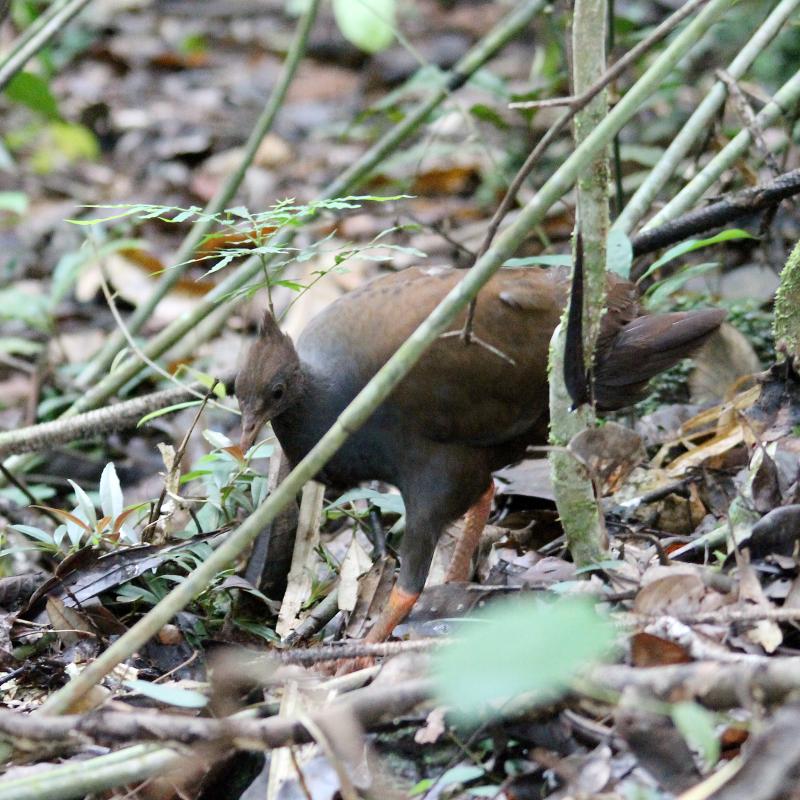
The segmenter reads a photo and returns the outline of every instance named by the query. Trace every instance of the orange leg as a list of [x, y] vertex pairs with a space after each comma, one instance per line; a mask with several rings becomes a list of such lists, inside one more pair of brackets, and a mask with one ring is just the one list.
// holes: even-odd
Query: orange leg
[[492, 501], [494, 494], [494, 485], [493, 480], [487, 489], [473, 506], [467, 512], [462, 533], [458, 541], [445, 577], [445, 582], [461, 582], [468, 581], [471, 576], [471, 561], [490, 513]]
[[[396, 626], [406, 617], [413, 607], [419, 595], [418, 593], [410, 593], [395, 585], [392, 589], [386, 605], [381, 612], [378, 619], [364, 639], [364, 643], [380, 643], [386, 641]], [[359, 657], [348, 659], [341, 659], [334, 663], [333, 669], [336, 675], [342, 675], [372, 666], [375, 662], [374, 657]]]
[[392, 589], [386, 605], [383, 609], [379, 617], [363, 641], [370, 643], [377, 643], [386, 641], [396, 626], [405, 619], [413, 607], [419, 595], [418, 593], [410, 593], [395, 585]]

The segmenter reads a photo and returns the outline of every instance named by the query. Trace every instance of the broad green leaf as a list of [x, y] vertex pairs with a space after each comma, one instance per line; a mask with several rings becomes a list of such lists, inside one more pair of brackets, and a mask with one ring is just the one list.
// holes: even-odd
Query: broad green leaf
[[709, 767], [713, 767], [719, 759], [721, 749], [719, 739], [715, 731], [714, 716], [696, 702], [687, 701], [672, 705], [671, 717], [674, 723], [689, 746], [699, 751]]
[[214, 447], [220, 449], [230, 447], [234, 444], [228, 437], [221, 433], [210, 429], [207, 429], [202, 432], [202, 436]]
[[467, 782], [483, 776], [486, 770], [476, 765], [470, 764], [461, 764], [447, 770], [438, 780], [438, 784], [442, 786], [447, 786], [455, 784], [463, 784]]
[[9, 82], [5, 90], [6, 95], [11, 99], [28, 107], [45, 117], [52, 119], [59, 119], [60, 115], [57, 103], [46, 81], [38, 75], [25, 71], [20, 71]]
[[488, 703], [502, 703], [522, 693], [533, 693], [532, 703], [548, 702], [565, 690], [572, 676], [602, 657], [611, 647], [614, 635], [612, 626], [596, 614], [591, 604], [583, 599], [563, 598], [550, 603], [528, 597], [493, 604], [485, 613], [475, 617], [454, 642], [435, 655], [434, 668], [439, 700], [464, 718], [476, 718]]
[[51, 322], [47, 299], [42, 295], [24, 291], [15, 287], [10, 287], [0, 291], [0, 320], [4, 319], [23, 322], [30, 327], [43, 332], [50, 332]]
[[328, 506], [326, 510], [339, 508], [348, 503], [360, 499], [367, 499], [375, 506], [385, 513], [404, 514], [405, 510], [403, 500], [401, 495], [378, 492], [372, 489], [364, 488], [358, 488], [346, 492]]
[[672, 247], [665, 254], [652, 264], [640, 279], [640, 281], [647, 277], [664, 265], [678, 257], [692, 251], [723, 242], [741, 239], [752, 239], [757, 238], [742, 229], [729, 229], [709, 238], [688, 240]]
[[100, 506], [103, 514], [114, 519], [118, 517], [123, 513], [124, 501], [119, 479], [116, 472], [113, 462], [108, 462], [102, 472], [99, 484]]
[[629, 238], [623, 231], [616, 229], [612, 229], [609, 233], [607, 240], [606, 269], [617, 274], [626, 279], [629, 277], [633, 258], [633, 249]]
[[395, 0], [333, 0], [333, 10], [336, 22], [343, 36], [355, 46], [368, 53], [376, 53], [388, 47], [394, 39], [395, 15]]
[[187, 708], [204, 708], [208, 703], [208, 698], [203, 694], [171, 685], [153, 683], [141, 680], [129, 680], [124, 682], [126, 686], [137, 692], [161, 703]]
[[274, 451], [274, 445], [269, 442], [260, 442], [252, 446], [245, 455], [248, 460], [270, 457]]
[[187, 373], [195, 380], [209, 390], [214, 386], [213, 393], [215, 397], [223, 399], [227, 396], [225, 384], [216, 377], [187, 365], [183, 364], [178, 371], [178, 375]]
[[504, 262], [502, 266], [511, 268], [518, 267], [524, 267], [536, 265], [551, 266], [571, 266], [572, 262], [572, 257], [568, 255], [538, 255], [534, 256], [517, 258], [511, 258]]
[[98, 142], [92, 131], [83, 125], [58, 121], [49, 124], [49, 131], [55, 146], [68, 160], [73, 161], [84, 159], [97, 159], [100, 151]]

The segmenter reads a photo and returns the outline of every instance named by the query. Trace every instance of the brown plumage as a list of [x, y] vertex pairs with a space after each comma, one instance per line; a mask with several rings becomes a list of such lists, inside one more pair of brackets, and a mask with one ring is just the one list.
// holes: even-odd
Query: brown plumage
[[[479, 294], [473, 333], [505, 357], [477, 344], [466, 345], [456, 336], [438, 339], [364, 426], [351, 437], [317, 477], [341, 489], [372, 478], [396, 485], [403, 495], [407, 513], [398, 586], [369, 638], [383, 638], [408, 610], [424, 584], [435, 544], [443, 528], [475, 505], [477, 511], [467, 525], [470, 537], [477, 539], [490, 506], [491, 472], [522, 457], [527, 445], [546, 444], [548, 416], [547, 359], [549, 342], [568, 296], [569, 274], [565, 269], [502, 269]], [[291, 463], [301, 459], [333, 423], [338, 415], [459, 280], [461, 270], [414, 268], [379, 278], [337, 300], [310, 322], [294, 346], [268, 315], [237, 379], [236, 392], [242, 412], [242, 450], [251, 446], [268, 419]], [[649, 379], [690, 353], [719, 327], [725, 312], [715, 310], [641, 316], [635, 286], [613, 275], [608, 276], [608, 304], [595, 359], [593, 392], [599, 409], [615, 409], [636, 401], [644, 392]], [[464, 579], [463, 563], [450, 577]], [[451, 326], [457, 332], [463, 324], [463, 314]]]

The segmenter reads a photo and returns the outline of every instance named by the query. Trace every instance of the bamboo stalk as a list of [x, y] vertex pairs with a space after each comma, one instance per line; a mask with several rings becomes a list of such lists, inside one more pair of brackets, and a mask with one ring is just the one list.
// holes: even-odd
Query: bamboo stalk
[[61, 31], [66, 24], [88, 4], [89, 0], [66, 0], [43, 13], [19, 38], [12, 46], [10, 51], [0, 63], [0, 92], [4, 89], [12, 79], [39, 50], [46, 46], [55, 35]]
[[[577, 245], [581, 250], [585, 298], [581, 312], [583, 323], [583, 352], [586, 358], [583, 369], [590, 368], [605, 303], [606, 242], [610, 225], [608, 147], [601, 147], [577, 181]], [[549, 454], [556, 504], [573, 561], [581, 567], [604, 559], [607, 538], [591, 479], [583, 465], [562, 449]], [[608, 10], [606, 0], [576, 0], [574, 8], [573, 33], [573, 90], [578, 96], [605, 72]], [[566, 353], [568, 307], [551, 342], [548, 368], [550, 401], [550, 440], [553, 445], [565, 447], [576, 434], [595, 425], [595, 415], [592, 405], [586, 403], [574, 412], [570, 411], [571, 401], [565, 383], [564, 364]], [[574, 135], [576, 147], [585, 141], [591, 131], [604, 120], [608, 111], [607, 92], [603, 91], [575, 115]]]

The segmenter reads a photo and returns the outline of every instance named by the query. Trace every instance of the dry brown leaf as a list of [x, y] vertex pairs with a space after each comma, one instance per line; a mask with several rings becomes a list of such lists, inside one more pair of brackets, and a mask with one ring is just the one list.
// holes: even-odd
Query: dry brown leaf
[[691, 661], [689, 654], [682, 646], [663, 638], [644, 632], [640, 632], [633, 635], [630, 640], [631, 652], [631, 659], [634, 666], [643, 667], [661, 666], [682, 663], [687, 663]]

